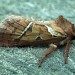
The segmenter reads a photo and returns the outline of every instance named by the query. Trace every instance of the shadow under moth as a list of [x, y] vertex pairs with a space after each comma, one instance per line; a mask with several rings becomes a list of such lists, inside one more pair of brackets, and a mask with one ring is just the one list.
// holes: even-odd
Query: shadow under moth
[[49, 47], [44, 53], [40, 59], [38, 65], [40, 67], [45, 58], [59, 46], [61, 45], [65, 45], [66, 46], [65, 51], [65, 63], [68, 63], [68, 55], [71, 42], [71, 40], [74, 40], [75, 36], [75, 29], [74, 25], [67, 20], [68, 19], [63, 18], [63, 16], [60, 16], [57, 18], [52, 22], [46, 21], [42, 21], [38, 20], [31, 18], [33, 19], [29, 19], [25, 17], [12, 15], [8, 17], [3, 20], [0, 24], [0, 46], [14, 47], [15, 46], [19, 47], [23, 46], [21, 47], [26, 46], [49, 46]]

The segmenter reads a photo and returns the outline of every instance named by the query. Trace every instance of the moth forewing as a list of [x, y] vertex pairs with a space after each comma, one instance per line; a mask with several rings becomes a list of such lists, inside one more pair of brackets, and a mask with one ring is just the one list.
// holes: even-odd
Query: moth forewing
[[[59, 27], [54, 23], [56, 22], [49, 22], [45, 21], [47, 22], [41, 21], [36, 20], [38, 21], [35, 20], [29, 20], [25, 18], [23, 18], [19, 16], [12, 16], [7, 18], [3, 21], [5, 22], [2, 22], [5, 28], [6, 28], [6, 32], [7, 31], [11, 34], [15, 34], [11, 37], [14, 38], [9, 41], [13, 41], [11, 40], [15, 39], [16, 42], [16, 38], [17, 39], [25, 41], [30, 41], [28, 42], [34, 41], [32, 42], [37, 41], [38, 36], [39, 37], [43, 43], [44, 40], [49, 40], [50, 38], [50, 42], [52, 38], [55, 37], [61, 36], [62, 38], [64, 35], [63, 36], [64, 32], [60, 27]], [[14, 36], [15, 35], [17, 36]], [[19, 47], [19, 44], [18, 45]]]

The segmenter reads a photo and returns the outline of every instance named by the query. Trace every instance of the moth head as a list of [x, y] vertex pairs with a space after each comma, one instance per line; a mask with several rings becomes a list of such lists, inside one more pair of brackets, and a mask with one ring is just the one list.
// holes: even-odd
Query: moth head
[[60, 17], [56, 18], [55, 23], [64, 30], [67, 35], [68, 36], [72, 38], [73, 39], [75, 39], [75, 25], [73, 24], [62, 16], [58, 16]]

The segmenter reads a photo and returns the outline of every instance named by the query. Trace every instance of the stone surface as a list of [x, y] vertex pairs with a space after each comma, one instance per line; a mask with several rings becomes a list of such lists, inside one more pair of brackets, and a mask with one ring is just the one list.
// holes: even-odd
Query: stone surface
[[[55, 51], [56, 52], [51, 53], [42, 65], [42, 67], [40, 68], [38, 68], [38, 61], [41, 56], [47, 48], [43, 48], [43, 47], [41, 48], [37, 47], [33, 48], [29, 47], [21, 48], [14, 47], [16, 48], [11, 47], [13, 48], [5, 47], [0, 47], [0, 75], [75, 75], [75, 41], [72, 41], [72, 43], [69, 54], [69, 60], [68, 64], [65, 65], [64, 62], [64, 49], [65, 47], [60, 48]], [[38, 19], [51, 21], [58, 17], [60, 15], [62, 15], [73, 23], [75, 24], [75, 0], [0, 0], [0, 20], [1, 20], [7, 16], [8, 15], [17, 15], [29, 17], [33, 17]]]

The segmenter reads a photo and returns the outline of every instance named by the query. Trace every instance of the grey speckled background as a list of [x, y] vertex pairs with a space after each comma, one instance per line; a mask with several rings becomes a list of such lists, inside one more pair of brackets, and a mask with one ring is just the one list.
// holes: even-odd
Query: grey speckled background
[[[60, 48], [58, 49], [54, 52], [50, 54], [43, 64], [41, 68], [38, 68], [37, 64], [39, 59], [40, 58], [42, 54], [47, 48], [38, 48], [40, 47], [33, 48], [29, 47], [21, 48], [12, 48], [0, 47], [0, 75], [75, 75], [75, 41], [72, 41], [72, 45], [70, 49], [69, 56], [69, 60], [68, 64], [65, 65], [64, 62], [64, 49], [65, 47]], [[32, 17], [43, 20], [48, 20], [50, 21], [54, 19], [60, 15], [62, 15], [73, 23], [75, 24], [75, 0], [0, 0], [0, 20], [1, 20], [5, 17], [7, 16], [5, 15], [13, 15], [11, 14], [17, 15], [29, 17]]]

